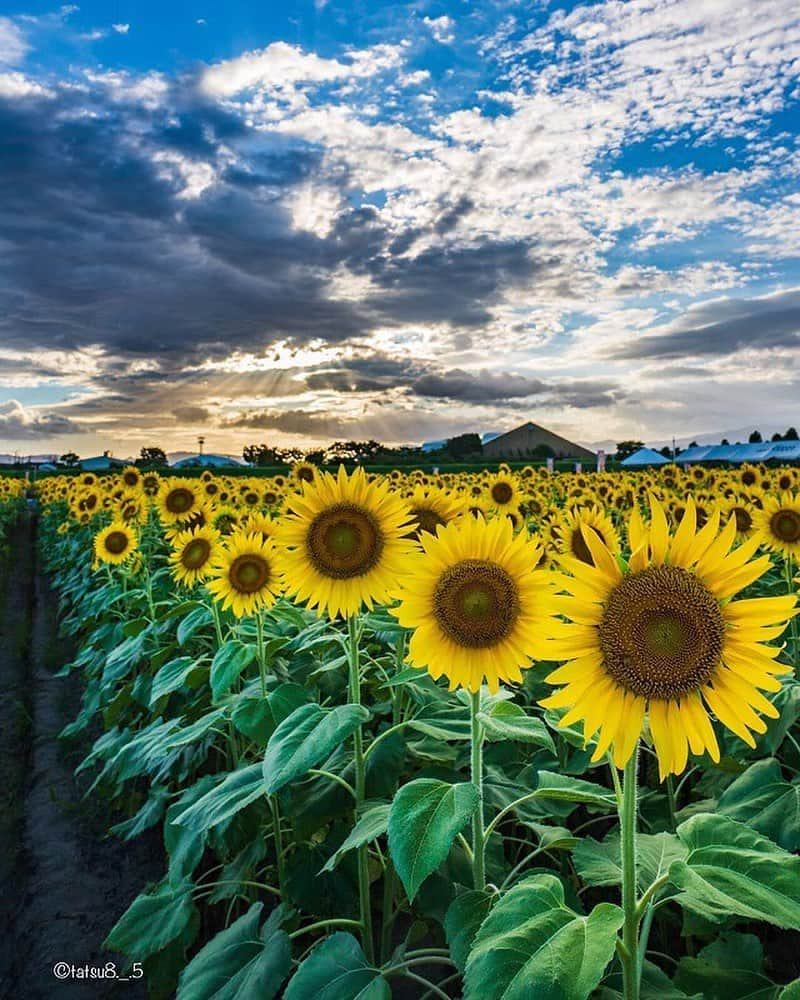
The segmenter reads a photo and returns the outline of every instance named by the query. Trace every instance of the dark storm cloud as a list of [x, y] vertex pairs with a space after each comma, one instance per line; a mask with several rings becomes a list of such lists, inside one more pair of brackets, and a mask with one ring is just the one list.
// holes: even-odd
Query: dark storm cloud
[[474, 403], [488, 403], [501, 404], [519, 399], [533, 397], [547, 397], [549, 401], [577, 407], [590, 407], [608, 405], [620, 398], [621, 393], [615, 382], [600, 380], [570, 380], [566, 382], [548, 382], [540, 379], [505, 373], [492, 373], [485, 371], [473, 373], [456, 369], [437, 373], [429, 373], [414, 381], [411, 387], [416, 395]]
[[326, 413], [309, 412], [304, 410], [267, 410], [247, 413], [233, 420], [225, 422], [222, 426], [230, 428], [247, 428], [255, 430], [267, 430], [280, 431], [285, 433], [334, 437], [347, 434], [357, 422], [353, 419]]
[[208, 421], [211, 417], [211, 412], [207, 407], [186, 405], [186, 406], [176, 407], [172, 412], [177, 421], [187, 423], [202, 423]]
[[[0, 339], [6, 348], [102, 349], [105, 367], [125, 358], [153, 357], [166, 373], [237, 351], [258, 351], [278, 340], [339, 342], [368, 335], [376, 325], [445, 322], [454, 327], [476, 328], [490, 319], [490, 310], [508, 287], [521, 286], [551, 266], [535, 258], [526, 242], [492, 242], [466, 247], [435, 245], [414, 256], [402, 256], [393, 243], [398, 237], [373, 206], [345, 207], [324, 238], [295, 228], [285, 201], [296, 185], [323, 172], [322, 182], [348, 188], [345, 168], [322, 162], [322, 149], [300, 139], [249, 128], [236, 114], [203, 102], [191, 76], [169, 83], [158, 104], [139, 105], [126, 89], [98, 79], [82, 87], [57, 89], [53, 98], [0, 99], [0, 221], [5, 245], [0, 264]], [[372, 278], [373, 290], [361, 302], [335, 298], [329, 280], [344, 269]], [[429, 229], [434, 238], [450, 232], [472, 208], [467, 197], [443, 206]]]
[[27, 411], [14, 400], [0, 404], [0, 437], [12, 440], [51, 438], [57, 436], [78, 433], [82, 428], [70, 419], [60, 414]]
[[800, 347], [800, 289], [794, 289], [786, 292], [761, 298], [717, 300], [685, 314], [682, 321], [671, 330], [652, 336], [646, 336], [614, 350], [610, 357], [618, 359], [635, 359], [684, 358], [696, 356], [724, 356], [748, 349], [762, 350]]

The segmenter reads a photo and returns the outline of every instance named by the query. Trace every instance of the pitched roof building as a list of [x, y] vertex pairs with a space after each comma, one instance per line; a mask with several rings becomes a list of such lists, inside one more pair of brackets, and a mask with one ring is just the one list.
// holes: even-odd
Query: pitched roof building
[[541, 457], [544, 447], [549, 448], [555, 458], [571, 458], [584, 461], [595, 461], [597, 455], [588, 449], [572, 442], [532, 422], [527, 422], [519, 427], [498, 436], [483, 444], [483, 455], [494, 458], [522, 459]]

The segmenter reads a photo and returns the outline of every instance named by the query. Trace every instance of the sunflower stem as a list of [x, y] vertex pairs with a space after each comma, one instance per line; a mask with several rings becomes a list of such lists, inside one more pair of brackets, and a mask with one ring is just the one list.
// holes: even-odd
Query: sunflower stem
[[212, 597], [211, 605], [218, 647], [218, 648], [222, 646], [224, 641], [222, 634], [221, 622], [219, 608], [217, 602]]
[[485, 890], [485, 845], [483, 803], [483, 744], [484, 734], [482, 725], [478, 717], [481, 703], [480, 690], [472, 693], [470, 703], [471, 733], [471, 780], [478, 790], [478, 797], [472, 820], [473, 836], [473, 855], [472, 860], [474, 889]]
[[273, 837], [276, 854], [277, 864], [278, 883], [282, 896], [284, 895], [285, 879], [285, 864], [282, 831], [279, 804], [275, 795], [270, 795], [268, 798], [272, 821], [273, 829]]
[[[367, 845], [362, 845], [357, 851], [360, 915], [362, 930], [362, 942], [366, 958], [371, 964], [374, 960], [374, 952]], [[356, 616], [350, 616], [348, 620], [348, 649], [350, 704], [361, 705], [361, 690], [359, 644], [359, 624]], [[362, 727], [359, 723], [354, 732], [355, 805], [356, 821], [360, 818], [364, 801], [366, 772]]]
[[[791, 653], [790, 658], [795, 669], [796, 674], [798, 671], [798, 665], [796, 661], [798, 656], [798, 633], [797, 618], [793, 615], [790, 620]], [[787, 589], [787, 594], [794, 595], [793, 566], [793, 559], [791, 555], [787, 555], [784, 560], [785, 574]]]
[[619, 816], [621, 835], [622, 897], [624, 919], [620, 957], [623, 974], [623, 993], [625, 1000], [639, 1000], [641, 968], [639, 958], [638, 938], [640, 917], [637, 904], [637, 782], [639, 751], [638, 744], [624, 769], [622, 799], [619, 809]]
[[257, 640], [257, 653], [260, 673], [262, 697], [267, 698], [265, 650], [263, 623], [260, 611], [255, 613]]

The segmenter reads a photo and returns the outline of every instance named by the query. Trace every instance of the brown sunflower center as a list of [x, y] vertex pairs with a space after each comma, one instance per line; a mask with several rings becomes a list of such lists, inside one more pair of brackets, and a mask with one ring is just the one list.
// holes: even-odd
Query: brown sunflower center
[[297, 474], [299, 479], [311, 483], [314, 481], [314, 469], [303, 467], [298, 470]]
[[376, 519], [368, 510], [351, 503], [340, 503], [331, 506], [317, 515], [312, 522], [307, 535], [307, 549], [313, 565], [322, 575], [336, 579], [348, 579], [364, 575], [378, 563], [384, 548], [384, 536]]
[[207, 561], [211, 552], [211, 546], [208, 540], [204, 538], [195, 538], [186, 545], [181, 554], [181, 561], [185, 568], [191, 570], [196, 570], [201, 568]]
[[434, 614], [443, 632], [460, 646], [479, 649], [491, 647], [505, 639], [512, 631], [520, 612], [519, 594], [513, 579], [503, 567], [485, 560], [466, 559], [444, 570], [438, 582], [433, 597]]
[[229, 568], [228, 575], [231, 586], [240, 593], [251, 594], [260, 590], [269, 583], [271, 572], [270, 566], [266, 559], [255, 553], [246, 553], [235, 558]]
[[745, 470], [741, 476], [741, 480], [744, 485], [749, 486], [753, 485], [756, 481], [756, 474], [749, 470]]
[[190, 489], [183, 487], [179, 487], [169, 491], [166, 497], [165, 504], [167, 510], [173, 514], [181, 514], [185, 513], [192, 507], [194, 500], [194, 496]]
[[[576, 558], [585, 563], [592, 566], [595, 564], [590, 550], [579, 525], [572, 531], [571, 538], [571, 551]], [[601, 532], [596, 528], [590, 526], [586, 526], [588, 530], [594, 531], [599, 537], [601, 541], [605, 544], [605, 540]]]
[[800, 512], [790, 509], [779, 509], [772, 517], [770, 523], [771, 531], [775, 538], [783, 542], [793, 543], [800, 540]]
[[116, 530], [109, 533], [105, 540], [104, 544], [107, 551], [113, 555], [120, 555], [125, 552], [129, 545], [129, 538], [125, 532]]
[[599, 638], [606, 669], [618, 684], [637, 695], [664, 700], [679, 698], [695, 690], [708, 680], [719, 663], [723, 647], [725, 624], [720, 607], [715, 597], [695, 575], [679, 567], [657, 566], [626, 577], [611, 592], [599, 629]]
[[501, 505], [508, 504], [512, 498], [513, 494], [512, 486], [505, 482], [494, 483], [491, 489], [491, 495], [494, 502]]
[[427, 533], [435, 535], [437, 527], [447, 523], [436, 511], [429, 507], [414, 507], [411, 511], [417, 525], [416, 530], [412, 533], [413, 537], [417, 538], [423, 533]]
[[733, 508], [733, 513], [736, 521], [737, 531], [740, 533], [746, 533], [751, 529], [753, 521], [749, 511], [743, 507], [737, 506]]

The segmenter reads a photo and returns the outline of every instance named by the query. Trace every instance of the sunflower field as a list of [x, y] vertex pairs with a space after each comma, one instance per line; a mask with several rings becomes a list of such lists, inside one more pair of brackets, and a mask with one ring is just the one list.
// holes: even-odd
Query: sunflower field
[[[111, 833], [127, 841], [157, 827], [164, 841], [164, 876], [132, 899], [107, 937], [106, 947], [143, 966], [151, 996], [189, 1000], [429, 1000], [581, 1000], [800, 999], [800, 698], [796, 576], [800, 549], [798, 469], [667, 467], [648, 473], [549, 474], [541, 469], [456, 474], [325, 472], [300, 464], [287, 476], [166, 478], [131, 467], [114, 476], [52, 476], [37, 483], [42, 557], [60, 601], [62, 630], [79, 652], [62, 670], [82, 678], [82, 708], [63, 736], [94, 739], [78, 769], [92, 797], [105, 800], [120, 817]], [[22, 487], [2, 482], [0, 530]]]

